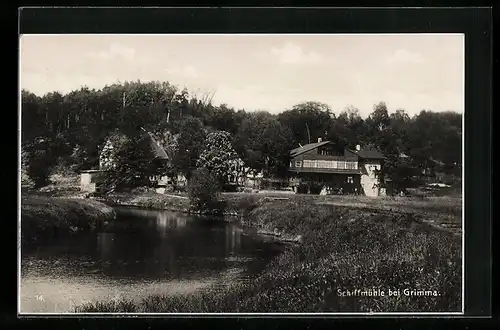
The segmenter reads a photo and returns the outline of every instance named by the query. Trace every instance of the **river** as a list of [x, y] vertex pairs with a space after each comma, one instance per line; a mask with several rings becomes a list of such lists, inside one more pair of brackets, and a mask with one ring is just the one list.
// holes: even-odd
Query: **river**
[[60, 240], [34, 248], [23, 248], [21, 255], [20, 313], [65, 313], [74, 311], [74, 307], [83, 303], [123, 298], [137, 300], [152, 294], [188, 294], [196, 291], [250, 280], [259, 274], [270, 260], [284, 248], [280, 245], [258, 236], [245, 234], [237, 224], [209, 218], [201, 218], [165, 211], [148, 210], [126, 207], [116, 207], [117, 219], [101, 231]]

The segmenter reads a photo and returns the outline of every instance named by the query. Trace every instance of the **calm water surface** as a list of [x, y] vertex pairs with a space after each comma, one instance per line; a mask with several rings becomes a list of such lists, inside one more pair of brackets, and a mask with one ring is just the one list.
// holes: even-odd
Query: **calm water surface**
[[116, 220], [101, 232], [59, 241], [32, 249], [23, 249], [21, 265], [21, 312], [72, 312], [75, 306], [87, 302], [125, 298], [138, 300], [151, 294], [186, 294], [215, 286], [223, 286], [231, 283], [248, 281], [256, 276], [274, 256], [282, 250], [281, 246], [253, 235], [245, 235], [237, 225], [206, 218], [200, 219], [170, 212], [118, 207]]

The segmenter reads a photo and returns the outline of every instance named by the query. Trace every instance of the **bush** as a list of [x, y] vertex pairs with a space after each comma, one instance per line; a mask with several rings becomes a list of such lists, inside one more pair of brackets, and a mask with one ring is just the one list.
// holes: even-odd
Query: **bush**
[[225, 192], [238, 192], [238, 188], [239, 188], [237, 185], [233, 184], [225, 184], [224, 183], [222, 191], [223, 190]]
[[22, 150], [21, 155], [21, 185], [23, 186], [32, 188], [34, 186], [34, 182], [30, 177], [27, 169], [28, 165], [29, 156], [28, 153], [24, 150]]
[[40, 150], [35, 150], [32, 155], [31, 155], [26, 168], [26, 172], [31, 179], [34, 183], [35, 187], [41, 187], [47, 184], [51, 171], [51, 163], [46, 151]]
[[138, 187], [131, 189], [131, 193], [136, 194], [142, 194], [146, 193], [155, 192], [155, 189], [151, 187], [143, 186], [145, 187]]
[[34, 182], [29, 176], [25, 168], [21, 168], [21, 186], [24, 187], [33, 188], [34, 186]]
[[257, 208], [260, 203], [260, 198], [256, 196], [252, 195], [246, 195], [248, 196], [242, 195], [244, 196], [239, 196], [238, 198], [232, 199], [228, 199], [228, 207], [232, 210], [240, 213], [241, 214], [246, 215], [254, 209]]
[[217, 179], [213, 177], [207, 169], [203, 168], [194, 171], [192, 176], [188, 184], [187, 189], [188, 194], [190, 201], [191, 206], [194, 210], [201, 211], [205, 211], [214, 208], [217, 202], [220, 189]]
[[307, 194], [309, 190], [309, 186], [308, 185], [304, 183], [300, 183], [297, 187], [297, 193], [302, 194]]
[[33, 181], [36, 188], [42, 187], [49, 183], [49, 178], [53, 169], [59, 161], [65, 159], [59, 155], [64, 155], [66, 149], [66, 145], [60, 136], [55, 138], [45, 137], [36, 138], [30, 142], [24, 143], [22, 150], [22, 162], [26, 170], [26, 173]]
[[187, 187], [184, 185], [176, 185], [174, 186], [173, 187], [173, 191], [176, 192], [181, 193], [185, 193], [187, 191]]
[[64, 176], [68, 177], [76, 175], [76, 173], [72, 168], [72, 167], [66, 160], [61, 157], [59, 157], [53, 167], [51, 168], [50, 173], [52, 175], [57, 175]]
[[313, 194], [319, 194], [321, 191], [323, 187], [323, 184], [319, 182], [314, 181], [310, 181], [312, 182], [309, 182], [310, 193]]
[[262, 189], [282, 190], [286, 188], [287, 188], [289, 184], [287, 180], [277, 179], [269, 179], [263, 178], [260, 183], [261, 190]]

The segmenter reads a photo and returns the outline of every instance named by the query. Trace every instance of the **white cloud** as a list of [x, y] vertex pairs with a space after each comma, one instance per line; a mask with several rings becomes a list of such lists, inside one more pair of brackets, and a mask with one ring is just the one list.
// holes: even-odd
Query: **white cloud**
[[118, 43], [111, 43], [108, 49], [96, 52], [90, 52], [88, 56], [99, 59], [106, 60], [122, 59], [127, 61], [142, 62], [146, 61], [148, 59], [143, 55], [139, 55], [134, 48]]
[[423, 57], [420, 53], [412, 52], [402, 49], [398, 49], [389, 59], [388, 57], [388, 62], [391, 63], [420, 63], [424, 61]]
[[201, 76], [201, 74], [195, 67], [191, 65], [186, 65], [188, 66], [178, 67], [170, 67], [165, 69], [164, 71], [169, 74], [171, 75], [190, 78], [197, 78]]
[[316, 52], [304, 52], [301, 46], [290, 42], [288, 42], [280, 47], [273, 47], [271, 50], [271, 54], [277, 58], [280, 62], [288, 64], [310, 64], [321, 63], [324, 59], [322, 55]]

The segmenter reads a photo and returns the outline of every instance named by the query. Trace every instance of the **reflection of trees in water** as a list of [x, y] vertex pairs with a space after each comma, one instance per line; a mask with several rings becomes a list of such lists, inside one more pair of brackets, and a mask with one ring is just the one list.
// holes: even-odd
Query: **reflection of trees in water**
[[151, 233], [156, 234], [162, 239], [166, 237], [169, 230], [174, 230], [186, 227], [188, 222], [189, 217], [181, 214], [173, 213], [175, 212], [153, 210], [137, 209], [133, 208], [127, 209], [118, 208], [117, 213], [117, 222], [119, 227], [123, 230], [142, 232], [149, 236]]
[[[184, 216], [169, 212], [138, 210], [118, 212], [116, 221], [111, 222], [103, 232], [59, 242], [53, 245], [34, 252], [34, 264], [30, 265], [25, 261], [23, 267], [38, 274], [46, 274], [51, 276], [55, 273], [67, 276], [90, 276], [98, 278], [106, 278], [118, 281], [125, 278], [133, 279], [139, 282], [146, 280], [194, 279], [220, 277], [223, 283], [239, 278], [241, 271], [252, 273], [256, 270], [261, 270], [268, 257], [269, 247], [249, 236], [244, 236], [236, 225], [203, 218], [191, 221], [194, 217]], [[27, 254], [22, 260], [29, 259]], [[23, 249], [23, 254], [28, 253]]]
[[113, 248], [115, 234], [111, 233], [99, 233], [97, 236], [97, 245], [99, 253], [101, 260], [106, 261], [112, 258], [112, 246]]
[[225, 249], [224, 253], [225, 257], [236, 254], [240, 251], [241, 245], [241, 233], [239, 229], [235, 226], [229, 225], [225, 227]]
[[179, 276], [179, 268], [176, 262], [177, 252], [176, 254], [175, 242], [167, 240], [163, 240], [160, 245], [155, 248], [153, 252], [152, 257], [153, 262], [147, 264], [150, 273], [154, 274], [161, 277], [175, 277]]
[[195, 221], [190, 221], [190, 217], [168, 212], [135, 209], [131, 209], [124, 212], [119, 212], [114, 228], [110, 228], [109, 232], [98, 235], [99, 256], [103, 262], [102, 272], [108, 276], [117, 277], [134, 277], [139, 279], [154, 278], [196, 278], [210, 276], [223, 270], [242, 266], [246, 268], [243, 264], [253, 263], [252, 259], [261, 247], [259, 242], [247, 237], [242, 238], [241, 230], [235, 225], [220, 222], [220, 220], [199, 219]]
[[115, 210], [117, 214], [117, 217], [121, 218], [126, 217], [133, 217], [142, 219], [146, 218], [150, 219], [155, 218], [160, 211], [137, 208], [131, 207], [117, 207]]
[[168, 212], [159, 212], [156, 217], [155, 224], [159, 231], [161, 236], [164, 237], [168, 229], [179, 229], [187, 226], [187, 218], [176, 214]]

